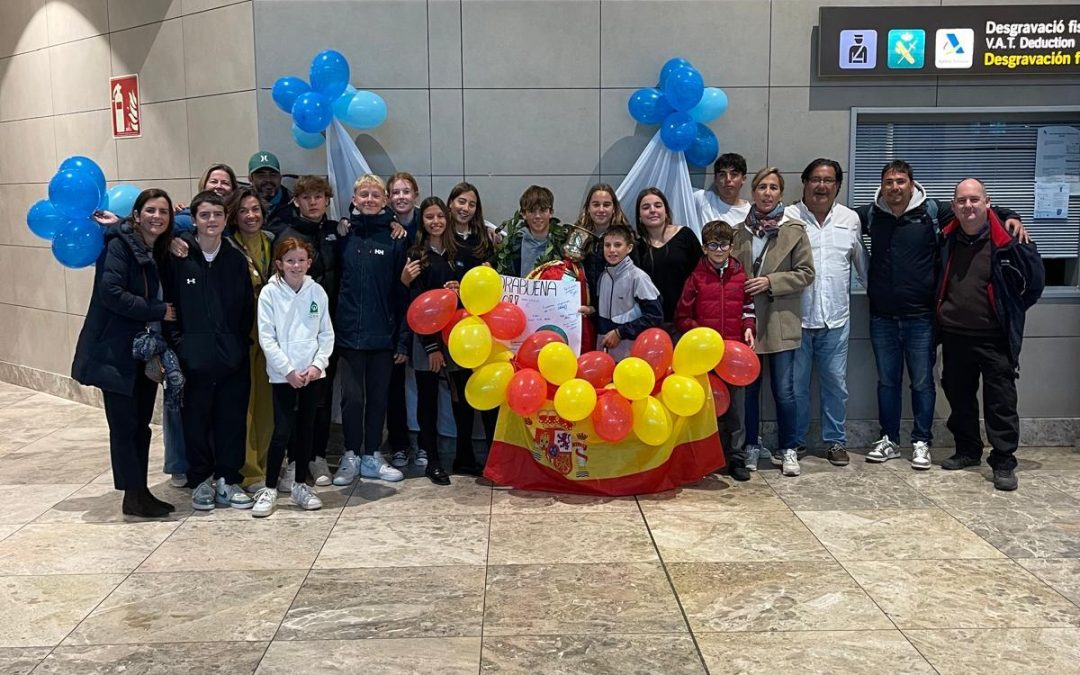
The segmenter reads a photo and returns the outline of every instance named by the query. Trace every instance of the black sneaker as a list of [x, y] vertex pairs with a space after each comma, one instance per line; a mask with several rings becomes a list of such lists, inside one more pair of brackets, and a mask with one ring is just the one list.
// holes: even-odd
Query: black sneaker
[[993, 472], [993, 482], [996, 489], [1004, 491], [1012, 491], [1018, 489], [1018, 480], [1013, 469], [995, 469]]
[[844, 446], [839, 443], [833, 443], [827, 451], [826, 457], [829, 462], [836, 466], [845, 466], [849, 464], [849, 456]]
[[959, 454], [955, 454], [950, 457], [942, 461], [942, 468], [946, 470], [958, 470], [973, 466], [978, 466], [981, 462], [980, 458]]
[[730, 466], [729, 473], [734, 480], [742, 482], [749, 481], [751, 477], [750, 471], [744, 465]]
[[447, 486], [451, 484], [450, 478], [446, 471], [440, 466], [433, 466], [429, 464], [425, 470], [425, 474], [433, 484], [443, 486]]

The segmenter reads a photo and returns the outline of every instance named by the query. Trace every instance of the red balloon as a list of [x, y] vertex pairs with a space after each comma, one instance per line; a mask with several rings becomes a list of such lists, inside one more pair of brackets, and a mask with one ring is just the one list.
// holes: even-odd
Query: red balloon
[[480, 317], [488, 325], [494, 338], [504, 340], [511, 340], [520, 336], [526, 330], [527, 319], [523, 310], [515, 304], [505, 302], [501, 302], [493, 309]]
[[737, 386], [747, 386], [757, 379], [761, 371], [761, 363], [755, 352], [743, 342], [732, 340], [725, 340], [725, 349], [722, 359], [715, 369], [716, 374], [727, 383]]
[[547, 398], [547, 383], [544, 378], [536, 369], [521, 369], [513, 375], [507, 387], [506, 396], [508, 406], [518, 415], [527, 416], [535, 413], [540, 410]]
[[606, 352], [592, 351], [581, 355], [578, 359], [578, 370], [577, 377], [585, 380], [600, 390], [612, 381], [614, 368], [616, 364], [612, 356]]
[[451, 331], [461, 320], [470, 315], [466, 309], [462, 308], [456, 310], [449, 321], [441, 330], [442, 339], [444, 344], [448, 344]]
[[417, 333], [425, 335], [437, 333], [452, 319], [457, 307], [457, 295], [454, 291], [446, 289], [434, 289], [422, 293], [411, 302], [407, 311], [407, 322], [410, 328]]
[[591, 416], [596, 434], [605, 441], [612, 442], [619, 442], [629, 435], [633, 427], [633, 411], [630, 402], [617, 392], [613, 392], [599, 398]]
[[553, 331], [542, 330], [535, 333], [526, 338], [518, 350], [516, 358], [518, 365], [524, 368], [538, 369], [537, 359], [540, 351], [544, 345], [554, 342], [566, 342], [561, 336]]
[[643, 359], [652, 367], [655, 377], [658, 383], [667, 372], [672, 363], [674, 346], [670, 336], [661, 328], [651, 328], [642, 332], [635, 341], [631, 349], [631, 356]]
[[718, 417], [724, 414], [730, 406], [731, 401], [730, 397], [730, 393], [727, 386], [718, 376], [713, 373], [709, 373], [709, 380], [714, 403], [715, 413]]

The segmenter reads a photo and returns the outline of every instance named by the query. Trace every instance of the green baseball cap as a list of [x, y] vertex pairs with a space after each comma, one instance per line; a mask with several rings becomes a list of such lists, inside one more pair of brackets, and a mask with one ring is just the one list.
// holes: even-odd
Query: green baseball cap
[[272, 153], [264, 151], [258, 151], [249, 158], [248, 169], [249, 175], [262, 168], [270, 168], [279, 173], [280, 173], [280, 164], [278, 158]]

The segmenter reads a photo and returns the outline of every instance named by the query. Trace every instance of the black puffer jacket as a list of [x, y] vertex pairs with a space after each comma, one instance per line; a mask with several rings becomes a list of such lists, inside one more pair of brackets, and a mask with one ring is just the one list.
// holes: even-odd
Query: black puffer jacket
[[342, 281], [334, 323], [336, 345], [355, 350], [392, 350], [396, 348], [407, 303], [407, 289], [400, 281], [400, 275], [405, 263], [406, 244], [404, 239], [393, 240], [390, 235], [393, 212], [385, 207], [380, 213], [372, 216], [353, 214], [350, 220], [350, 230], [342, 245]]
[[319, 222], [312, 222], [301, 217], [294, 206], [268, 224], [265, 229], [273, 235], [276, 243], [286, 237], [293, 236], [307, 241], [315, 250], [316, 254], [308, 273], [327, 293], [330, 301], [331, 311], [336, 307], [337, 296], [340, 289], [340, 238], [337, 233], [337, 222], [326, 216]]
[[185, 374], [218, 375], [231, 373], [248, 366], [250, 338], [255, 316], [255, 308], [247, 262], [243, 254], [224, 240], [213, 262], [207, 262], [194, 234], [186, 233], [180, 236], [189, 245], [189, 254], [184, 258], [170, 257], [163, 274], [166, 299], [174, 304], [178, 313], [177, 321], [164, 323], [165, 335], [178, 355]]
[[163, 320], [166, 309], [165, 302], [158, 299], [159, 277], [151, 252], [126, 222], [118, 227], [107, 230], [105, 247], [96, 264], [93, 291], [72, 364], [72, 378], [84, 385], [97, 387], [105, 391], [133, 396], [137, 372], [145, 365], [132, 357], [133, 340], [150, 322]]

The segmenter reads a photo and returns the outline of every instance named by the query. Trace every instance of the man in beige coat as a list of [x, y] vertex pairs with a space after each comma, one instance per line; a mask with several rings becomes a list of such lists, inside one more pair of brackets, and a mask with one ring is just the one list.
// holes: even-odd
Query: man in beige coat
[[[784, 180], [778, 169], [770, 167], [757, 172], [752, 182], [753, 205], [743, 227], [736, 231], [733, 253], [749, 272], [746, 289], [754, 298], [758, 324], [758, 336], [755, 350], [769, 366], [771, 387], [777, 413], [779, 451], [772, 456], [774, 464], [781, 464], [784, 475], [795, 476], [800, 474], [797, 453], [797, 413], [795, 399], [795, 353], [801, 346], [801, 293], [815, 279], [812, 251], [803, 223], [785, 215], [782, 199]], [[747, 469], [756, 470], [758, 456], [768, 452], [759, 443], [760, 378], [746, 389]]]

